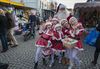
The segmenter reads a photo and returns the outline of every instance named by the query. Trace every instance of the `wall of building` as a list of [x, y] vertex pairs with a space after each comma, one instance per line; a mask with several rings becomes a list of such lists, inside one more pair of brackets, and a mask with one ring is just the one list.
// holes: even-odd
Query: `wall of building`
[[30, 7], [37, 9], [38, 5], [38, 1], [40, 0], [24, 0], [24, 2], [25, 6]]
[[11, 1], [19, 2], [23, 2], [25, 6], [33, 8], [37, 10], [40, 14], [42, 17], [43, 9], [50, 10], [51, 8], [50, 9], [50, 4], [49, 0], [13, 0]]

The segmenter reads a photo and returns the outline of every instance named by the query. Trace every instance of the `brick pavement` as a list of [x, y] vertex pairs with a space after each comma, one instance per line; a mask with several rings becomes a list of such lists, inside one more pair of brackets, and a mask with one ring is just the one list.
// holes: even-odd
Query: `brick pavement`
[[[0, 62], [7, 63], [9, 63], [9, 65], [8, 69], [33, 69], [34, 65], [34, 58], [36, 47], [34, 45], [34, 41], [36, 40], [30, 39], [29, 41], [25, 42], [23, 41], [23, 37], [21, 36], [17, 36], [17, 39], [19, 43], [19, 46], [15, 48], [10, 48], [9, 46], [9, 50], [5, 53], [0, 53]], [[98, 63], [96, 67], [90, 66], [90, 61], [92, 61], [94, 50], [95, 48], [87, 46], [84, 46], [85, 49], [83, 53], [82, 51], [79, 56], [80, 57], [82, 62], [81, 69], [100, 69], [100, 60], [99, 58]], [[40, 61], [39, 64], [39, 68], [37, 69], [67, 69], [67, 65], [58, 64], [56, 60], [56, 62], [55, 65], [51, 68], [47, 67], [49, 66], [44, 66], [42, 65], [42, 61]], [[76, 69], [78, 68], [73, 68]]]

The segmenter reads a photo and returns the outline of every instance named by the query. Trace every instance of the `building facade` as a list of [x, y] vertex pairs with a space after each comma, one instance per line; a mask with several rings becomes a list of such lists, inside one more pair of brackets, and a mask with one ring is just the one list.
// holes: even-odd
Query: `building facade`
[[46, 10], [46, 12], [51, 12], [49, 11], [51, 10], [55, 10], [57, 6], [57, 3], [52, 0], [13, 0], [11, 1], [23, 3], [26, 7], [30, 7], [35, 9], [40, 15], [40, 16], [44, 17], [42, 16], [46, 14], [42, 14], [45, 13], [44, 11]]

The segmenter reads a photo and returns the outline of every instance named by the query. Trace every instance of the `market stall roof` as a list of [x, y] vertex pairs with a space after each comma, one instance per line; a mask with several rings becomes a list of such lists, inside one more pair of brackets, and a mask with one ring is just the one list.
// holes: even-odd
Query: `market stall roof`
[[6, 3], [10, 3], [10, 0], [0, 0], [0, 2]]
[[93, 8], [100, 7], [100, 2], [96, 2], [90, 3], [92, 2], [87, 2], [85, 3], [76, 3], [74, 7], [74, 9], [81, 8]]
[[15, 6], [16, 9], [20, 9], [27, 10], [31, 10], [32, 9], [37, 10], [37, 9], [25, 6]]
[[16, 2], [9, 0], [0, 0], [0, 2], [3, 6], [3, 4], [6, 5], [6, 4], [9, 5], [21, 6], [25, 6], [24, 5], [23, 3]]
[[9, 6], [13, 6], [18, 9], [36, 9], [34, 8], [28, 7], [26, 6], [22, 3], [16, 2], [9, 0], [0, 0], [0, 5], [7, 6], [8, 7]]
[[20, 6], [24, 6], [24, 4], [17, 2], [15, 2], [11, 1], [10, 3], [11, 5]]

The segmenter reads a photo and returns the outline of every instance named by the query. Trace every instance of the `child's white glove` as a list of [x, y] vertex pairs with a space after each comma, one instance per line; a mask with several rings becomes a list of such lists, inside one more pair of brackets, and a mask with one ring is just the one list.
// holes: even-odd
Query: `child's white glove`
[[48, 41], [48, 43], [47, 47], [51, 47], [52, 43], [51, 45], [51, 41]]

